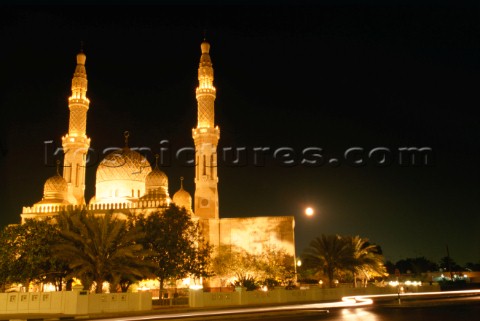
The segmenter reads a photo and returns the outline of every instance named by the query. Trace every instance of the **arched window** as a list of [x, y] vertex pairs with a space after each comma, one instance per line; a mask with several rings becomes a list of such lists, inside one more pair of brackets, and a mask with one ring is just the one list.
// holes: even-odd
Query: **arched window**
[[196, 172], [196, 177], [198, 177], [199, 173], [199, 158], [197, 155], [196, 159], [196, 163], [195, 166], [196, 164], [195, 168]]
[[214, 155], [212, 155], [214, 154], [210, 155], [210, 174], [211, 178], [213, 178], [214, 168], [213, 164], [214, 162]]
[[206, 175], [206, 155], [203, 155], [203, 175]]

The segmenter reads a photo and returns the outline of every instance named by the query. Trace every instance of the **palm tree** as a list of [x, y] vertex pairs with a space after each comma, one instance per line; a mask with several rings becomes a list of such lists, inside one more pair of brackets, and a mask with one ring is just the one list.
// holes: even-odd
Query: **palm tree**
[[343, 269], [348, 265], [351, 260], [351, 252], [344, 238], [343, 238], [338, 235], [326, 235], [322, 234], [321, 236], [314, 239], [304, 253], [303, 257], [306, 264], [318, 270], [322, 270], [328, 277], [330, 287], [334, 287], [334, 278], [338, 271]]
[[346, 244], [350, 257], [347, 263], [348, 265], [348, 269], [353, 273], [354, 287], [357, 287], [357, 276], [361, 274], [364, 280], [368, 280], [371, 276], [382, 276], [386, 274], [386, 269], [384, 263], [384, 257], [379, 252], [379, 246], [369, 243], [367, 239], [362, 238], [359, 236], [345, 237]]
[[85, 290], [89, 290], [94, 281], [96, 285], [95, 293], [101, 293], [103, 283], [108, 280], [114, 288], [126, 279], [140, 279], [150, 276], [148, 268], [152, 265], [146, 258], [151, 253], [143, 249], [142, 245], [136, 243], [142, 235], [136, 230], [127, 228], [127, 222], [123, 219], [118, 219], [111, 213], [97, 215], [84, 210], [61, 213], [57, 218], [61, 242], [53, 248], [55, 255], [68, 262], [72, 272], [70, 276], [80, 278]]

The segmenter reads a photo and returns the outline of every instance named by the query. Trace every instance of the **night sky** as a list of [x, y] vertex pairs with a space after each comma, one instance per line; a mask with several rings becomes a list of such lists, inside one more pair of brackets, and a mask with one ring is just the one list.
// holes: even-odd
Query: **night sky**
[[[436, 262], [445, 255], [448, 244], [451, 257], [460, 264], [480, 261], [480, 171], [480, 128], [478, 119], [480, 74], [480, 10], [478, 5], [464, 4], [453, 6], [428, 4], [416, 5], [345, 4], [336, 6], [333, 1], [326, 5], [308, 6], [137, 6], [0, 7], [0, 117], [0, 225], [19, 223], [22, 206], [30, 206], [41, 199], [44, 181], [55, 173], [53, 148], [61, 147], [61, 137], [68, 131], [70, 85], [81, 40], [87, 57], [88, 96], [91, 101], [86, 129], [97, 158], [106, 147], [123, 147], [123, 131], [130, 130], [130, 146], [151, 148], [146, 155], [152, 163], [162, 140], [169, 140], [171, 150], [193, 145], [191, 129], [196, 126], [196, 99], [197, 71], [204, 30], [210, 43], [217, 91], [216, 121], [221, 131], [219, 147], [270, 147], [272, 151], [281, 147], [290, 147], [299, 155], [306, 147], [320, 147], [326, 162], [321, 166], [284, 166], [268, 154], [264, 166], [255, 166], [250, 158], [245, 167], [219, 162], [220, 217], [277, 216], [295, 216], [297, 254], [301, 253], [313, 238], [322, 234], [360, 235], [381, 246], [387, 259], [396, 261], [402, 258], [424, 256]], [[372, 162], [358, 168], [342, 160], [343, 154], [350, 147], [362, 147], [367, 151], [377, 147], [389, 148], [394, 158], [389, 166], [377, 166]], [[431, 147], [434, 153], [429, 166], [399, 166], [398, 147]], [[180, 187], [179, 176], [185, 176], [185, 189], [194, 194], [194, 169], [174, 161], [163, 169], [169, 177], [171, 196]], [[94, 163], [87, 170], [87, 199], [94, 196], [95, 167]], [[313, 206], [317, 213], [309, 219], [302, 213], [306, 206]], [[54, 140], [49, 148], [45, 165], [45, 141]], [[330, 158], [340, 159], [336, 167], [329, 164]]]

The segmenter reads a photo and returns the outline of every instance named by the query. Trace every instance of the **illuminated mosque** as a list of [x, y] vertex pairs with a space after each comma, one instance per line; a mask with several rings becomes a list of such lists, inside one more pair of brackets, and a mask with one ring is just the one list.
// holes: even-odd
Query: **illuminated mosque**
[[74, 209], [87, 209], [95, 213], [104, 213], [110, 210], [117, 214], [133, 213], [138, 214], [161, 210], [173, 202], [180, 207], [185, 207], [192, 217], [201, 223], [206, 239], [216, 247], [220, 245], [236, 245], [253, 254], [261, 253], [265, 246], [282, 248], [295, 258], [294, 235], [294, 220], [292, 216], [233, 218], [219, 218], [219, 204], [217, 166], [217, 146], [220, 136], [220, 130], [214, 121], [214, 103], [216, 96], [216, 89], [213, 84], [214, 72], [209, 52], [210, 44], [205, 41], [201, 43], [201, 54], [198, 72], [198, 86], [195, 91], [198, 105], [198, 122], [192, 133], [195, 146], [195, 189], [192, 208], [192, 196], [182, 187], [170, 197], [167, 175], [159, 169], [158, 162], [152, 166], [146, 158], [138, 152], [128, 147], [128, 132], [125, 133], [125, 148], [111, 152], [101, 161], [96, 171], [95, 194], [89, 202], [85, 201], [86, 171], [87, 155], [91, 142], [86, 132], [87, 117], [90, 101], [87, 97], [86, 55], [81, 51], [76, 57], [76, 66], [71, 85], [72, 93], [67, 102], [70, 110], [68, 132], [62, 139], [64, 156], [63, 173], [57, 168], [57, 174], [47, 179], [44, 185], [43, 198], [31, 207], [23, 207], [21, 215], [22, 222], [29, 218], [39, 219], [56, 215], [63, 211]]

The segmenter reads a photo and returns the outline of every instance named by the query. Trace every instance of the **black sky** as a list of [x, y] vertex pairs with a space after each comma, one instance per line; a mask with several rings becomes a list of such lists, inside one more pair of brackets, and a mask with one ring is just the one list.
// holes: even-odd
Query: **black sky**
[[[146, 146], [157, 152], [160, 140], [169, 139], [172, 149], [192, 145], [191, 130], [196, 124], [196, 103], [194, 93], [201, 41], [206, 28], [215, 70], [216, 102], [216, 122], [221, 130], [220, 147], [237, 146], [291, 147], [297, 151], [312, 146], [323, 148], [325, 158], [340, 157], [349, 147], [387, 147], [393, 150], [403, 146], [430, 147], [434, 150], [434, 164], [426, 167], [374, 166], [353, 167], [343, 163], [336, 168], [327, 164], [320, 167], [281, 167], [269, 157], [265, 167], [231, 167], [223, 165], [219, 167], [220, 217], [275, 215], [293, 215], [296, 219], [297, 253], [301, 252], [315, 236], [325, 233], [361, 235], [380, 245], [389, 260], [423, 255], [435, 261], [446, 255], [445, 246], [449, 245], [451, 256], [460, 263], [480, 261], [479, 206], [479, 122], [475, 112], [479, 105], [478, 91], [480, 70], [480, 13], [478, 5], [361, 5], [353, 3], [341, 5], [293, 6], [112, 6], [0, 7], [1, 119], [0, 197], [2, 225], [19, 222], [21, 207], [41, 200], [44, 180], [55, 173], [55, 168], [44, 165], [44, 141], [51, 140], [59, 147], [68, 127], [68, 96], [80, 40], [85, 42], [90, 104], [87, 128], [94, 149], [100, 153], [104, 148], [123, 145], [123, 131], [130, 130], [132, 146]], [[193, 169], [176, 165], [163, 168], [169, 177], [171, 195], [179, 188], [179, 176], [186, 176], [186, 188], [193, 194]], [[87, 197], [94, 194], [95, 167], [87, 168]], [[317, 208], [316, 217], [308, 220], [302, 213], [307, 204]]]

